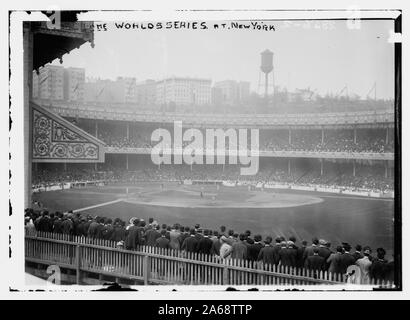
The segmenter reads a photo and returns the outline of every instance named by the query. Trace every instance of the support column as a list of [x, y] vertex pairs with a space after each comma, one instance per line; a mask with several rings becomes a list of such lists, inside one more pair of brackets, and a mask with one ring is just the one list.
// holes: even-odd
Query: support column
[[357, 176], [356, 175], [356, 162], [357, 161], [353, 160], [353, 177]]
[[130, 137], [129, 132], [130, 134], [129, 129], [129, 122], [127, 122], [126, 125], [126, 135], [128, 141], [129, 139], [129, 135]]
[[291, 146], [292, 142], [292, 138], [291, 129], [289, 129], [289, 135], [288, 142]]
[[98, 171], [98, 163], [95, 163], [94, 166], [94, 170], [97, 171]]
[[386, 131], [386, 136], [385, 143], [388, 144], [389, 140], [389, 129], [387, 126]]
[[95, 120], [95, 137], [99, 138], [98, 137], [98, 120]]
[[130, 155], [126, 154], [126, 169], [128, 172], [129, 168], [129, 156]]
[[67, 164], [68, 163], [64, 162], [64, 166], [63, 167], [65, 173], [67, 170]]
[[324, 141], [324, 130], [322, 127], [321, 134], [321, 142], [323, 145]]
[[320, 159], [320, 175], [323, 176], [323, 159]]
[[289, 158], [288, 160], [288, 175], [290, 175], [291, 169], [291, 163]]
[[385, 163], [385, 178], [388, 178], [388, 160], [386, 160]]
[[354, 143], [358, 142], [357, 141], [357, 130], [355, 126], [354, 131]]

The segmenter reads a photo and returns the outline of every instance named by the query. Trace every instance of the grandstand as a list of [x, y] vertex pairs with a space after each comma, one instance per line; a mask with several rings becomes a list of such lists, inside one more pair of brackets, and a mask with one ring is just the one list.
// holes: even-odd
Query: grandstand
[[[169, 112], [149, 111], [123, 106], [115, 110], [109, 106], [73, 105], [52, 102], [38, 101], [49, 111], [59, 115], [81, 129], [105, 142], [105, 162], [100, 164], [38, 163], [33, 166], [33, 185], [39, 185], [52, 182], [69, 182], [75, 180], [99, 180], [103, 179], [120, 180], [209, 180], [244, 181], [268, 184], [284, 184], [345, 188], [351, 191], [362, 191], [392, 195], [394, 191], [393, 181], [394, 169], [394, 113], [392, 109], [325, 113], [312, 112], [303, 114], [223, 114], [219, 113], [196, 114]], [[193, 127], [202, 130], [206, 128], [258, 128], [260, 137], [260, 167], [257, 175], [245, 177], [239, 176], [239, 167], [232, 165], [197, 165], [173, 167], [153, 165], [150, 156], [152, 146], [151, 133], [158, 128], [166, 128], [172, 131], [172, 122], [181, 119], [186, 127]]]

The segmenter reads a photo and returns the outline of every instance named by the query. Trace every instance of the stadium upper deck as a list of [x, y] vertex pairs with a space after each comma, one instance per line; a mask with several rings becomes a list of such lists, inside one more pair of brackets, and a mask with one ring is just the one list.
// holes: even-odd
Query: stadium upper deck
[[185, 113], [152, 111], [136, 110], [121, 108], [112, 108], [108, 105], [104, 108], [84, 104], [80, 105], [65, 103], [67, 104], [45, 103], [40, 104], [53, 112], [63, 117], [102, 120], [155, 123], [171, 123], [177, 120], [181, 121], [185, 124], [194, 127], [202, 127], [206, 126], [211, 127], [228, 127], [289, 128], [336, 128], [392, 128], [394, 125], [394, 110], [390, 109], [370, 111], [346, 112], [322, 113], [284, 114], [238, 114], [210, 113]]

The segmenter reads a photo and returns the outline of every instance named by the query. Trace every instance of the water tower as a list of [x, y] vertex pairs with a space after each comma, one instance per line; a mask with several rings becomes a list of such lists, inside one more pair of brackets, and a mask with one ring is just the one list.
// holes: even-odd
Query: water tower
[[[261, 53], [261, 63], [260, 70], [265, 76], [265, 81], [264, 86], [265, 90], [264, 92], [265, 98], [266, 100], [268, 96], [269, 86], [269, 74], [272, 73], [272, 83], [271, 85], [274, 89], [274, 81], [273, 64], [273, 52], [267, 49]], [[259, 88], [261, 85], [261, 80], [259, 75]]]

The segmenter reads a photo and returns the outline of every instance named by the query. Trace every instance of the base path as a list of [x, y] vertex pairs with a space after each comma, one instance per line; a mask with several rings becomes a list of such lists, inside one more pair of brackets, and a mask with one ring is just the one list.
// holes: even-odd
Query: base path
[[87, 207], [74, 210], [73, 209], [73, 213], [81, 212], [84, 211], [100, 207], [109, 205], [123, 201], [123, 199], [118, 199], [116, 200], [99, 204]]

